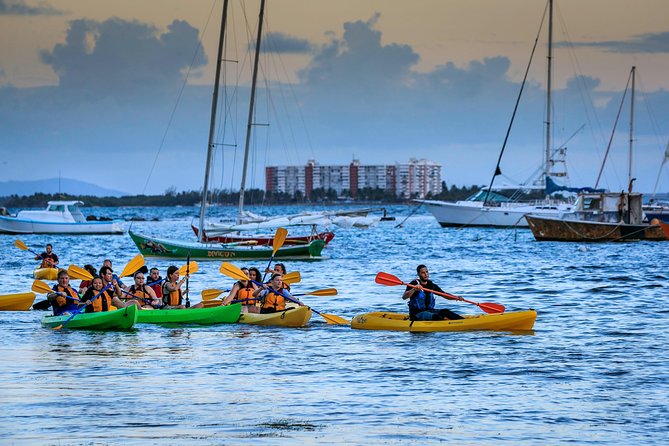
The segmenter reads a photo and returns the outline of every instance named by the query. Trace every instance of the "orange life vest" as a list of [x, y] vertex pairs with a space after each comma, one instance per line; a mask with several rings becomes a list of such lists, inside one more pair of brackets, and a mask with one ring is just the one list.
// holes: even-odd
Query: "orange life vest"
[[163, 286], [163, 301], [166, 305], [173, 306], [177, 306], [181, 305], [182, 299], [182, 293], [180, 287], [173, 291], [170, 291], [167, 287], [168, 281]]
[[[285, 309], [285, 300], [283, 296], [276, 293], [272, 291], [267, 291], [267, 293], [264, 297], [262, 301], [262, 310], [270, 310], [275, 312], [284, 311]], [[278, 292], [285, 292], [283, 289]]]
[[253, 293], [255, 290], [252, 285], [251, 282], [247, 282], [246, 288], [241, 281], [237, 283], [240, 287], [236, 295], [236, 300], [242, 301], [242, 305], [253, 306], [260, 301], [253, 298]]
[[[93, 312], [104, 312], [112, 310], [112, 304], [113, 290], [109, 289], [103, 291], [96, 299], [92, 301], [89, 307], [93, 307]], [[90, 289], [91, 295], [90, 297], [91, 299], [96, 296], [99, 292], [94, 290], [93, 287], [86, 291], [88, 295]]]
[[[55, 291], [60, 292], [64, 292], [71, 298], [75, 300], [79, 300], [79, 296], [73, 288], [69, 286], [66, 288], [59, 285], [56, 285], [54, 288]], [[67, 304], [67, 298], [62, 296], [57, 296], [56, 301], [59, 306], [63, 306]]]
[[125, 294], [124, 301], [135, 299], [137, 297], [142, 305], [146, 304], [150, 304], [151, 300], [152, 300], [150, 296], [146, 291], [146, 284], [143, 289], [136, 289], [134, 284], [129, 289], [129, 293], [134, 296], [126, 295]]

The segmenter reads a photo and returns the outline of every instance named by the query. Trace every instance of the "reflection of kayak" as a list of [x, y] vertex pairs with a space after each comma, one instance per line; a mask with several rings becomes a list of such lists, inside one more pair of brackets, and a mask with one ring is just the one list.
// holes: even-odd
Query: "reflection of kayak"
[[239, 317], [242, 305], [238, 303], [227, 306], [220, 306], [208, 308], [163, 309], [139, 311], [137, 322], [142, 323], [167, 324], [199, 324], [206, 325], [226, 323], [236, 323]]
[[57, 280], [58, 268], [38, 268], [34, 270], [33, 275], [35, 279], [46, 280]]
[[14, 294], [0, 295], [0, 311], [24, 311], [29, 310], [34, 301], [36, 296], [35, 293], [29, 292], [25, 293], [18, 293]]
[[351, 327], [355, 329], [404, 331], [419, 332], [458, 331], [478, 330], [519, 331], [532, 329], [537, 315], [536, 310], [527, 310], [525, 311], [509, 312], [497, 314], [486, 314], [471, 316], [464, 316], [465, 319], [457, 320], [429, 321], [410, 321], [408, 314], [381, 312], [368, 313], [355, 316], [351, 323]]
[[[89, 313], [79, 313], [66, 324], [64, 328], [73, 329], [106, 330], [127, 330], [132, 328], [136, 322], [139, 311], [135, 305], [130, 306], [112, 311]], [[49, 328], [54, 328], [64, 323], [72, 315], [64, 315], [60, 316], [46, 316], [41, 319], [41, 326]]]
[[312, 313], [311, 309], [307, 305], [294, 308], [288, 308], [287, 310], [275, 313], [257, 314], [259, 313], [247, 313], [241, 314], [238, 322], [245, 324], [269, 326], [296, 327], [301, 327], [306, 325], [310, 320]]

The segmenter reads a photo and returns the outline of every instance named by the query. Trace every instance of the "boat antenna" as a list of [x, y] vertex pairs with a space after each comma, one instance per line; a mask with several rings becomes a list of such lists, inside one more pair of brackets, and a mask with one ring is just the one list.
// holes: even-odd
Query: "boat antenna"
[[262, 28], [265, 4], [265, 0], [261, 0], [259, 15], [259, 21], [256, 42], [255, 54], [251, 90], [248, 118], [243, 167], [239, 198], [238, 223], [241, 223], [241, 219], [243, 211], [244, 203], [245, 187], [247, 171], [249, 152], [251, 131], [253, 114], [259, 60], [259, 55], [261, 44]]
[[552, 92], [552, 51], [553, 29], [553, 0], [549, 0], [549, 12], [548, 35], [547, 71], [547, 88], [546, 115], [546, 136], [545, 159], [543, 182], [545, 187], [546, 178], [550, 175], [552, 161], [550, 145], [551, 141], [551, 120]]
[[212, 153], [214, 149], [214, 138], [216, 122], [216, 116], [220, 76], [224, 43], [225, 26], [227, 19], [228, 0], [224, 0], [221, 23], [218, 48], [216, 69], [213, 94], [212, 99], [212, 105], [207, 153], [204, 182], [202, 194], [202, 200], [200, 210], [198, 238], [199, 243], [203, 241], [204, 223], [208, 191], [209, 178], [211, 167]]
[[632, 177], [633, 149], [634, 131], [634, 108], [635, 86], [635, 76], [636, 68], [634, 65], [631, 70], [631, 84], [630, 107], [630, 119], [629, 142], [629, 151], [628, 174], [628, 192], [632, 194], [632, 184], [634, 180]]

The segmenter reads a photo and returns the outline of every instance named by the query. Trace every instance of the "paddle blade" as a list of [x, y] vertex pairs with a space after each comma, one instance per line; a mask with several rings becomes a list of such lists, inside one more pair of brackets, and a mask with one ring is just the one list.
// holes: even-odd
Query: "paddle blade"
[[328, 323], [326, 324], [337, 325], [349, 325], [350, 323], [351, 322], [339, 316], [332, 314], [330, 314], [320, 313], [321, 317]]
[[221, 294], [225, 292], [224, 290], [214, 289], [206, 289], [202, 291], [201, 295], [203, 300], [210, 300], [214, 299], [220, 295]]
[[188, 263], [179, 268], [179, 275], [181, 276], [185, 276], [188, 272], [189, 276], [197, 272], [199, 267], [196, 261], [192, 261]]
[[76, 279], [85, 280], [92, 280], [93, 276], [87, 270], [76, 265], [70, 265], [67, 270], [69, 276]]
[[248, 278], [241, 269], [227, 262], [223, 262], [219, 270], [223, 274], [235, 279], [240, 280], [244, 281], [249, 279]]
[[123, 270], [119, 276], [119, 278], [128, 276], [133, 274], [145, 264], [144, 257], [140, 254], [136, 256], [128, 262]]
[[209, 308], [219, 306], [221, 306], [223, 302], [219, 299], [212, 299], [214, 300], [210, 300], [202, 301], [204, 308]]
[[504, 313], [505, 309], [506, 308], [502, 305], [498, 304], [495, 303], [486, 302], [482, 303], [478, 303], [478, 306], [485, 312], [490, 314], [503, 313]]
[[44, 282], [40, 280], [34, 280], [34, 281], [31, 288], [34, 292], [42, 294], [47, 294], [52, 292], [53, 291], [51, 287], [47, 284]]
[[402, 280], [395, 276], [391, 274], [383, 272], [379, 272], [376, 276], [375, 281], [376, 283], [389, 286], [396, 286], [404, 284]]
[[288, 231], [285, 228], [279, 227], [276, 231], [273, 241], [273, 251], [272, 256], [274, 256], [278, 250], [282, 247], [286, 239]]
[[301, 280], [301, 275], [299, 271], [293, 271], [283, 276], [282, 281], [287, 284], [291, 285], [295, 283], [299, 283]]
[[24, 242], [18, 239], [14, 241], [14, 246], [21, 250], [28, 251], [30, 250]]
[[325, 289], [317, 290], [306, 293], [304, 294], [306, 295], [321, 296], [334, 296], [338, 294], [337, 289], [335, 288], [329, 288]]

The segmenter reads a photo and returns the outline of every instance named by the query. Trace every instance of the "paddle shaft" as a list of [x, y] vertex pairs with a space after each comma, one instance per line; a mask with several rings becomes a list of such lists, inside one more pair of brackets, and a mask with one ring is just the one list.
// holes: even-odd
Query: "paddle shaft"
[[84, 309], [94, 301], [108, 289], [112, 286], [111, 282], [101, 289], [102, 290], [91, 299], [89, 304], [82, 307], [74, 311], [73, 314], [60, 325], [56, 327], [54, 327], [54, 330], [59, 330], [61, 329], [77, 315], [86, 310]]
[[186, 292], [185, 290], [186, 298], [186, 305], [185, 303], [186, 308], [190, 308], [189, 293], [189, 283], [190, 263], [190, 252], [189, 250], [187, 257], [186, 278]]

